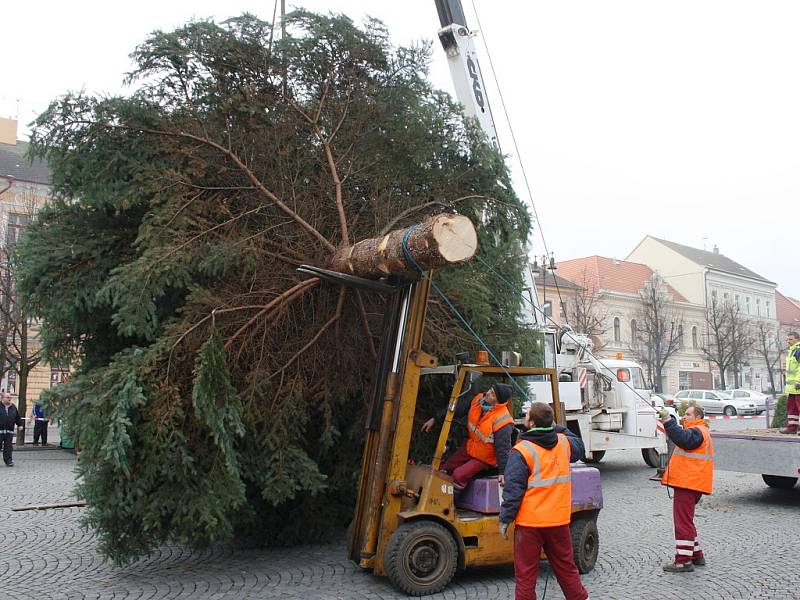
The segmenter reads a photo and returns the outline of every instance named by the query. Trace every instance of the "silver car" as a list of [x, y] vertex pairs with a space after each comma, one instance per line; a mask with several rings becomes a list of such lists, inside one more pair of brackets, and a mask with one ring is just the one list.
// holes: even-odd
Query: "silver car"
[[688, 400], [690, 402], [695, 402], [709, 414], [723, 414], [727, 416], [744, 415], [753, 415], [757, 414], [755, 403], [747, 400], [741, 400], [733, 397], [730, 391], [692, 390], [683, 390], [676, 394], [676, 401]]
[[734, 399], [747, 401], [751, 402], [755, 405], [756, 409], [759, 414], [763, 413], [766, 409], [766, 402], [768, 398], [770, 400], [770, 404], [774, 404], [774, 400], [769, 395], [751, 390], [743, 389], [732, 389], [734, 390], [729, 390]]

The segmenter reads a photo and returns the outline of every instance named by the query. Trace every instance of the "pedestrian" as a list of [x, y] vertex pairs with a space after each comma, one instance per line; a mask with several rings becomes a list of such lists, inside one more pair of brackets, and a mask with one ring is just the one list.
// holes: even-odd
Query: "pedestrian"
[[577, 461], [583, 456], [585, 449], [582, 440], [569, 430], [553, 423], [554, 415], [550, 405], [540, 402], [533, 402], [525, 419], [526, 430], [510, 453], [505, 472], [505, 483], [500, 515], [500, 533], [507, 540], [507, 528], [514, 521], [514, 562], [516, 583], [515, 600], [535, 600], [540, 555], [543, 548], [566, 600], [583, 600], [588, 598], [588, 592], [581, 583], [579, 571], [574, 561], [570, 529], [571, 511], [571, 479], [569, 463]]
[[34, 419], [33, 446], [39, 446], [39, 440], [41, 439], [41, 446], [47, 446], [47, 441], [49, 421], [49, 417], [39, 402], [34, 404], [33, 413]]
[[799, 434], [798, 429], [800, 425], [800, 337], [797, 332], [790, 332], [787, 337], [788, 348], [785, 363], [785, 385], [784, 392], [788, 394], [787, 405], [787, 419], [786, 426], [779, 432], [783, 434]]
[[683, 427], [663, 408], [660, 414], [667, 434], [676, 446], [661, 481], [663, 485], [673, 488], [673, 516], [676, 552], [673, 562], [663, 566], [665, 572], [675, 573], [690, 572], [694, 570], [694, 566], [702, 566], [706, 564], [705, 556], [697, 537], [697, 531], [694, 523], [695, 507], [704, 494], [712, 494], [714, 462], [713, 444], [708, 426], [704, 419], [704, 410], [698, 406], [691, 405], [685, 410]]
[[[468, 439], [442, 466], [441, 470], [453, 476], [453, 489], [462, 490], [472, 478], [482, 471], [494, 467], [498, 468], [500, 485], [504, 484], [503, 474], [511, 447], [514, 422], [507, 406], [513, 391], [511, 385], [496, 383], [486, 393], [479, 393], [470, 398], [467, 393], [458, 403], [454, 412], [455, 418], [467, 416]], [[428, 433], [437, 421], [443, 422], [447, 408], [423, 424], [421, 430]]]
[[16, 406], [11, 403], [11, 395], [5, 391], [0, 397], [0, 446], [2, 449], [3, 460], [7, 467], [13, 467], [14, 465], [12, 456], [14, 428], [22, 426], [22, 420]]

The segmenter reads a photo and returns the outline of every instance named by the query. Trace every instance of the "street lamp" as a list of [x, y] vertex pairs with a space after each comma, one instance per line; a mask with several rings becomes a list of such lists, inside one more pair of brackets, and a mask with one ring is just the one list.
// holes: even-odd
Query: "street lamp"
[[[539, 259], [535, 257], [532, 269], [534, 276], [540, 273], [542, 274], [542, 308], [545, 318], [547, 317], [546, 312], [546, 276], [548, 269], [553, 275], [554, 280], [555, 278], [555, 274], [554, 272], [557, 268], [553, 253], [551, 253], [549, 259], [546, 255], [542, 255]], [[538, 261], [541, 260], [541, 267]]]

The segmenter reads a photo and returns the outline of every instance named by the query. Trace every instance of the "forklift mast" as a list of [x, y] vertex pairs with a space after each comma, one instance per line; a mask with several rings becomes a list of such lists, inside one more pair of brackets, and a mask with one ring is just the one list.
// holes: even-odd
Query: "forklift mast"
[[429, 273], [413, 283], [399, 286], [389, 294], [384, 324], [384, 332], [380, 347], [378, 366], [372, 388], [356, 507], [349, 542], [349, 558], [364, 568], [383, 569], [374, 560], [382, 532], [381, 527], [387, 516], [400, 511], [400, 500], [396, 496], [386, 495], [385, 482], [402, 478], [408, 458], [419, 378], [405, 376], [407, 366], [415, 361], [423, 361], [422, 367], [435, 367], [435, 360], [420, 352], [430, 286]]

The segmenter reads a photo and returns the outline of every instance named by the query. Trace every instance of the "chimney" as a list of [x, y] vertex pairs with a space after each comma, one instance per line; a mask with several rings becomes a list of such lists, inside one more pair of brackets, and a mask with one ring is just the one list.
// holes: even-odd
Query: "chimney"
[[713, 247], [713, 251], [715, 254], [719, 254], [719, 249], [716, 243]]
[[16, 145], [17, 141], [17, 120], [13, 119], [0, 117], [0, 144]]

